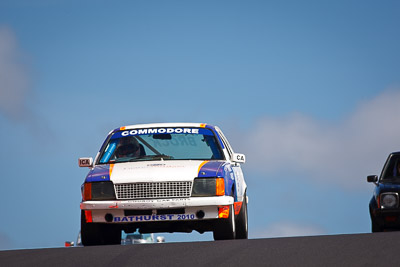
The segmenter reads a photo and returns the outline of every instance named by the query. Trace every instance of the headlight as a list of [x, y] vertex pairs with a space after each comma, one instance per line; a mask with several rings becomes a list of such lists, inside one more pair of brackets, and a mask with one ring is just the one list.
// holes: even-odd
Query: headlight
[[225, 195], [225, 186], [224, 179], [222, 178], [196, 178], [194, 180], [192, 192], [192, 196], [195, 197], [216, 196], [220, 196]]
[[114, 186], [112, 182], [94, 182], [90, 183], [85, 183], [83, 186], [82, 192], [82, 196], [84, 201], [93, 200], [114, 200], [116, 199], [115, 195]]
[[382, 209], [393, 208], [397, 208], [398, 206], [398, 194], [396, 193], [382, 193], [380, 196], [380, 205]]

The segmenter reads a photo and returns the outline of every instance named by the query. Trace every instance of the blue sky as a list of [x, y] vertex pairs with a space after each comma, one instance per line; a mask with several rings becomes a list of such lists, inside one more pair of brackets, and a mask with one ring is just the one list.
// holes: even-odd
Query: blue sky
[[[247, 162], [243, 167], [248, 186], [250, 238], [307, 235], [366, 233], [370, 231], [368, 204], [374, 186], [366, 183], [366, 174], [378, 174], [389, 152], [400, 150], [398, 138], [400, 132], [398, 104], [400, 100], [400, 3], [396, 1], [95, 1], [5, 0], [0, 3], [0, 163], [3, 178], [0, 192], [2, 219], [0, 223], [0, 249], [54, 247], [63, 245], [64, 241], [75, 239], [79, 229], [80, 186], [88, 170], [77, 167], [77, 158], [95, 155], [109, 130], [124, 125], [152, 122], [204, 122], [220, 126], [236, 151], [247, 154]], [[167, 241], [188, 241], [211, 240], [212, 234], [194, 234], [165, 234]]]

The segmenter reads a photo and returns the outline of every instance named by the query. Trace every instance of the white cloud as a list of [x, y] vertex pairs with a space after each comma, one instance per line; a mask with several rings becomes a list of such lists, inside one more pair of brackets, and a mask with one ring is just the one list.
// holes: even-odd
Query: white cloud
[[247, 157], [246, 167], [255, 170], [263, 172], [267, 178], [273, 174], [285, 172], [297, 173], [303, 177], [324, 183], [331, 183], [340, 185], [346, 188], [353, 188], [361, 186], [368, 186], [366, 179], [367, 174], [379, 174], [388, 154], [393, 151], [400, 151], [400, 90], [392, 90], [385, 92], [373, 99], [362, 103], [344, 120], [334, 123], [320, 122], [301, 114], [294, 114], [284, 119], [267, 117], [260, 119], [250, 131], [243, 133], [246, 138], [236, 136], [239, 151], [245, 152]]
[[28, 74], [26, 66], [22, 61], [22, 54], [19, 50], [16, 38], [12, 30], [4, 26], [0, 26], [0, 112], [4, 114], [4, 115], [13, 119], [21, 119], [27, 114], [27, 108], [26, 104], [30, 92]]
[[268, 227], [262, 230], [255, 231], [254, 233], [250, 232], [251, 238], [264, 238], [283, 237], [304, 236], [308, 236], [321, 235], [326, 234], [326, 231], [322, 230], [320, 227], [312, 225], [307, 225], [290, 222], [278, 222], [268, 226]]

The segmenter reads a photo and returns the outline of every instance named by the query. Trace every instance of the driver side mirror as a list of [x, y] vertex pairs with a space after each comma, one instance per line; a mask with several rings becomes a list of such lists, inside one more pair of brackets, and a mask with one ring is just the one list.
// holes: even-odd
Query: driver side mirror
[[245, 155], [243, 154], [238, 153], [234, 153], [232, 156], [231, 160], [236, 163], [245, 163]]
[[371, 183], [375, 183], [376, 184], [378, 180], [378, 176], [376, 175], [370, 175], [368, 176], [367, 177], [367, 182]]
[[79, 158], [79, 167], [89, 167], [89, 168], [93, 167], [93, 158], [89, 157], [87, 158]]

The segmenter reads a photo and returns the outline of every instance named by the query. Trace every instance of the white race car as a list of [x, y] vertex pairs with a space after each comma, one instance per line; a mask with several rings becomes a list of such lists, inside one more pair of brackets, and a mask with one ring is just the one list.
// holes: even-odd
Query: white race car
[[234, 152], [219, 127], [197, 123], [161, 123], [125, 126], [111, 131], [94, 159], [90, 158], [79, 158], [79, 167], [89, 167], [90, 170], [81, 188], [82, 193], [81, 212], [81, 232], [83, 245], [121, 244], [121, 229], [130, 234], [137, 230], [141, 233], [180, 232], [191, 232], [195, 230], [201, 233], [212, 231], [215, 240], [230, 239], [248, 239], [248, 225], [246, 185], [240, 164], [245, 162], [245, 156]]

